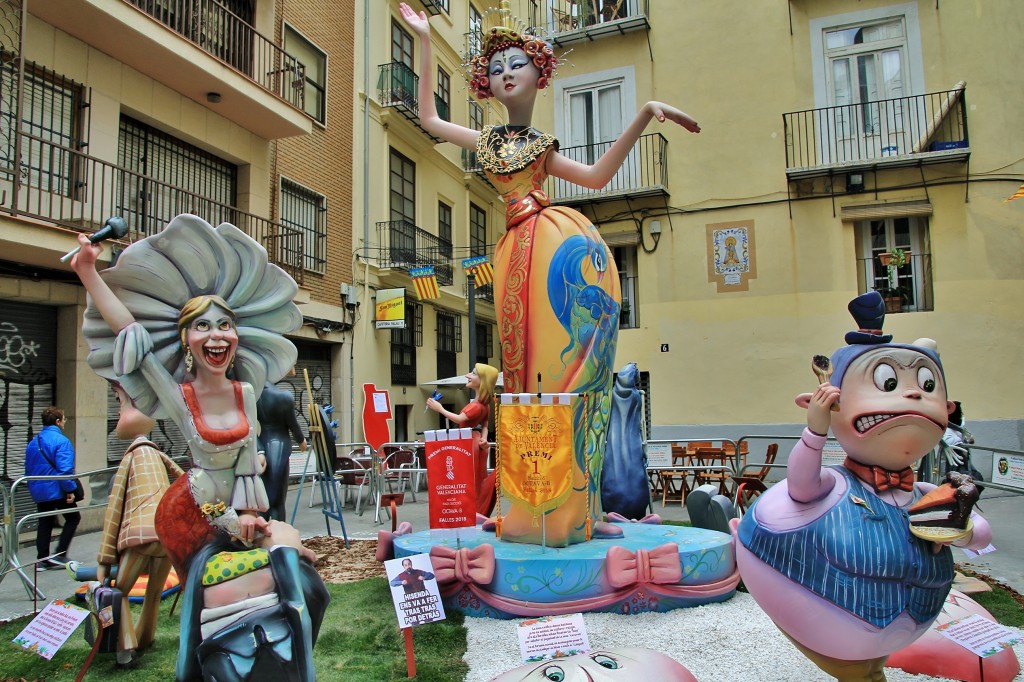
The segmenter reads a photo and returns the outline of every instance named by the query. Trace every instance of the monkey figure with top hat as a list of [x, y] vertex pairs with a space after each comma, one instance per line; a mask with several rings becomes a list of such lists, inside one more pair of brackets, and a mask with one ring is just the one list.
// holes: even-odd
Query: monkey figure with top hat
[[[425, 12], [416, 13], [404, 2], [400, 7], [402, 17], [419, 38], [421, 53], [418, 90], [421, 124], [431, 134], [477, 153], [477, 158], [506, 205], [506, 231], [497, 244], [494, 256], [494, 294], [506, 393], [538, 392], [540, 380], [548, 393], [587, 393], [587, 414], [578, 423], [589, 425], [576, 434], [573, 494], [560, 507], [545, 514], [544, 532], [547, 546], [562, 546], [586, 540], [586, 530], [600, 518], [600, 496], [597, 490], [608, 427], [616, 340], [621, 308], [620, 280], [610, 251], [591, 221], [570, 207], [552, 206], [542, 186], [549, 175], [592, 189], [602, 189], [612, 179], [651, 120], [670, 121], [696, 134], [700, 129], [694, 118], [661, 102], [648, 101], [599, 159], [589, 166], [560, 155], [556, 138], [530, 126], [537, 93], [548, 86], [560, 62], [548, 42], [511, 15], [507, 0], [483, 16], [482, 33], [466, 63], [468, 85], [480, 99], [492, 97], [505, 107], [509, 124], [475, 130], [439, 118], [434, 104], [430, 23]], [[540, 544], [542, 529], [528, 510], [514, 505], [502, 524], [502, 540]]]
[[[908, 508], [935, 486], [914, 480], [912, 464], [939, 443], [954, 405], [947, 398], [944, 372], [934, 340], [921, 339], [909, 344], [892, 342], [892, 336], [883, 333], [884, 301], [876, 291], [855, 298], [848, 307], [858, 326], [825, 365], [834, 369], [813, 393], [798, 395], [796, 403], [807, 410], [807, 425], [789, 457], [787, 479], [765, 492], [735, 527], [738, 536], [737, 559], [743, 581], [763, 609], [800, 650], [819, 667], [840, 680], [885, 680], [883, 668], [888, 655], [922, 636], [940, 612], [955, 575], [949, 542], [931, 542], [910, 531]], [[977, 549], [988, 545], [992, 535], [986, 520], [972, 512], [972, 526], [951, 544]], [[822, 466], [822, 451], [829, 428], [848, 456], [841, 466]]]

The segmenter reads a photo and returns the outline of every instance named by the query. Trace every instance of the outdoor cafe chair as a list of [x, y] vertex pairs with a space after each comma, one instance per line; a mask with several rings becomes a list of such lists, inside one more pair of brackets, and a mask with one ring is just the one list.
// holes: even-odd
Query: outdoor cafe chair
[[751, 504], [754, 498], [767, 489], [765, 480], [777, 456], [779, 446], [778, 443], [770, 443], [767, 448], [763, 465], [761, 468], [746, 473], [745, 468], [740, 471], [741, 475], [732, 477], [732, 490], [731, 494], [735, 507], [742, 512]]

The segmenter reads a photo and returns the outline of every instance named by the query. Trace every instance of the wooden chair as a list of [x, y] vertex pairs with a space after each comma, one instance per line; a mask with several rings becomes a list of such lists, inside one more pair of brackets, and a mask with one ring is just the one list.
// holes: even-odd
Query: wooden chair
[[763, 466], [759, 469], [740, 476], [733, 477], [732, 482], [733, 486], [731, 494], [734, 504], [738, 510], [745, 511], [756, 496], [765, 491], [767, 487], [764, 481], [771, 470], [770, 465], [774, 463], [779, 449], [778, 443], [770, 443], [767, 449]]
[[698, 441], [686, 441], [686, 450], [690, 455], [696, 454], [697, 448], [710, 448], [714, 446], [713, 442], [708, 440], [702, 440]]
[[[668, 501], [675, 502], [677, 497], [681, 505], [685, 503], [685, 498], [690, 489], [688, 478], [689, 472], [683, 471], [661, 470], [659, 476], [662, 495], [662, 503], [663, 509]], [[690, 456], [682, 446], [672, 445], [672, 466], [686, 466], [689, 462]]]
[[[697, 447], [694, 456], [694, 462], [696, 466], [704, 467], [727, 466], [730, 457], [722, 447]], [[708, 484], [718, 485], [719, 494], [726, 494], [730, 475], [728, 471], [704, 471], [698, 470], [695, 475], [695, 487]]]

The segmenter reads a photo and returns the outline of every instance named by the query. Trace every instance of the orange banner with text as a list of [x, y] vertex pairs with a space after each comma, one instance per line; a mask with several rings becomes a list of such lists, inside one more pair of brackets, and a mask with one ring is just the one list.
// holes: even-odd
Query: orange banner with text
[[501, 406], [500, 419], [500, 477], [502, 493], [514, 503], [524, 506], [533, 514], [542, 514], [558, 507], [567, 499], [572, 487], [574, 456], [572, 429], [572, 407], [567, 404], [510, 404]]

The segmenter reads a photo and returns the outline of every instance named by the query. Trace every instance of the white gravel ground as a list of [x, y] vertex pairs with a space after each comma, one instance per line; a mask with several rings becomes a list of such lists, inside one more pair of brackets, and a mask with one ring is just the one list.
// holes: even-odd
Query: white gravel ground
[[[733, 598], [723, 603], [675, 610], [669, 613], [626, 616], [607, 614], [583, 614], [591, 647], [618, 645], [646, 647], [666, 653], [685, 665], [700, 682], [736, 682], [740, 680], [756, 682], [827, 682], [832, 679], [803, 657], [779, 631], [747, 593], [737, 593]], [[467, 617], [468, 647], [465, 659], [470, 667], [466, 682], [480, 682], [521, 665], [518, 640], [515, 629], [519, 621]], [[929, 676], [913, 675], [896, 668], [886, 668], [888, 682], [927, 682], [940, 679]], [[1016, 656], [1024, 663], [1024, 643], [1015, 647]], [[1023, 674], [1017, 676], [1016, 680], [1024, 680]]]

